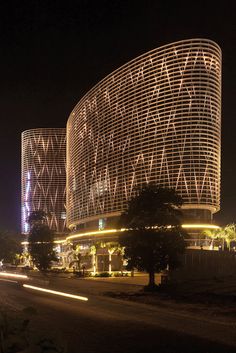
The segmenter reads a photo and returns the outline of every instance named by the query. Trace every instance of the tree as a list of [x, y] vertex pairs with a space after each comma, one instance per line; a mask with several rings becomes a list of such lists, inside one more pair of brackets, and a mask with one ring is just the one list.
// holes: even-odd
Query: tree
[[180, 208], [182, 204], [182, 198], [178, 195], [174, 189], [164, 188], [159, 187], [153, 184], [148, 184], [136, 190], [135, 196], [128, 202], [127, 209], [120, 217], [120, 226], [126, 229], [119, 238], [119, 243], [125, 247], [125, 257], [128, 261], [127, 269], [131, 269], [135, 267], [141, 271], [147, 271], [149, 274], [149, 280], [148, 289], [155, 289], [155, 273], [164, 270], [168, 267], [172, 269], [176, 268], [180, 263], [179, 259], [179, 255], [183, 253], [185, 249], [185, 238], [187, 235], [184, 229], [182, 229], [180, 220], [181, 216]]
[[231, 242], [236, 241], [236, 225], [233, 223], [232, 223], [225, 226], [224, 231], [224, 237], [227, 244], [228, 249], [231, 250]]
[[91, 256], [92, 254], [92, 262], [93, 274], [95, 275], [97, 271], [97, 246], [93, 244], [91, 245], [90, 246], [89, 252]]
[[[72, 246], [72, 250], [69, 254], [73, 256], [73, 260], [70, 262], [69, 267], [73, 266], [71, 265], [76, 265], [76, 268], [80, 270], [81, 268], [81, 260], [82, 258], [81, 245], [77, 244]], [[75, 266], [72, 267], [75, 268]]]
[[203, 234], [211, 238], [213, 243], [214, 243], [215, 240], [220, 240], [222, 241], [223, 249], [224, 251], [224, 244], [226, 241], [227, 247], [230, 251], [231, 249], [231, 242], [236, 241], [236, 225], [233, 223], [231, 223], [222, 228], [218, 229], [205, 230], [204, 229]]
[[38, 223], [33, 225], [30, 232], [29, 239], [29, 252], [32, 258], [33, 263], [41, 270], [45, 270], [50, 268], [51, 262], [57, 260], [53, 246], [54, 234], [47, 225]]
[[214, 245], [215, 241], [221, 240], [225, 237], [223, 237], [224, 232], [221, 228], [219, 229], [207, 229], [203, 230], [202, 234], [206, 236], [211, 239], [212, 239], [212, 242], [210, 248], [213, 249], [214, 249]]
[[20, 235], [9, 233], [11, 232], [4, 231], [0, 231], [0, 260], [3, 260], [4, 262], [8, 262], [12, 263], [16, 259], [17, 255], [21, 253], [22, 249], [21, 248], [20, 239]]
[[106, 242], [105, 245], [107, 249], [109, 257], [109, 272], [111, 275], [112, 271], [112, 254], [115, 254], [113, 253], [118, 252], [118, 253], [123, 250], [122, 249], [119, 243], [117, 242]]
[[40, 224], [45, 222], [46, 218], [46, 213], [42, 210], [35, 210], [37, 211], [32, 211], [28, 217], [27, 220], [27, 224], [28, 222], [31, 228], [34, 224]]

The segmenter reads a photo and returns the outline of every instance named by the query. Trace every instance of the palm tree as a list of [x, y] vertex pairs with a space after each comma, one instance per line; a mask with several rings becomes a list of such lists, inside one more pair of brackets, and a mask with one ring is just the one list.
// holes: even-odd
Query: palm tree
[[101, 243], [99, 242], [97, 242], [93, 244], [90, 247], [90, 255], [92, 255], [92, 260], [93, 274], [95, 275], [97, 271], [97, 252], [99, 248], [100, 246], [101, 248]]
[[231, 246], [231, 242], [234, 241], [236, 241], [236, 225], [233, 223], [228, 225], [224, 228], [224, 232], [225, 240], [227, 244], [228, 249], [230, 250]]
[[203, 235], [204, 235], [212, 240], [211, 247], [213, 251], [214, 248], [214, 243], [216, 240], [223, 239], [224, 237], [224, 229], [223, 231], [220, 227], [220, 229], [206, 229], [202, 231]]
[[221, 240], [222, 242], [222, 250], [224, 250], [224, 244], [226, 241], [227, 247], [230, 251], [231, 243], [232, 241], [236, 241], [236, 226], [233, 222], [232, 224], [229, 224], [222, 228], [218, 229], [208, 229], [203, 231], [203, 234], [212, 239], [212, 243], [214, 244], [214, 241], [217, 240]]
[[108, 251], [109, 257], [109, 272], [111, 275], [112, 271], [112, 262], [111, 264], [112, 258], [112, 254], [116, 253], [114, 252], [118, 252], [122, 251], [122, 249], [119, 243], [117, 242], [108, 242], [105, 244]]
[[78, 243], [75, 248], [75, 254], [77, 261], [79, 272], [81, 269], [81, 260], [82, 258], [81, 247]]

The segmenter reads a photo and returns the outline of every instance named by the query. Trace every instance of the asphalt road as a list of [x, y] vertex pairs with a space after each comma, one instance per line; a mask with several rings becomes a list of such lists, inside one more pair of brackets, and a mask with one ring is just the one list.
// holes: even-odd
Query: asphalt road
[[[227, 353], [236, 352], [236, 328], [235, 323], [215, 320], [181, 312], [172, 311], [167, 308], [156, 307], [138, 303], [125, 301], [92, 294], [90, 281], [83, 281], [82, 295], [86, 295], [86, 285], [88, 298], [87, 302], [64, 298], [49, 294], [36, 292], [22, 287], [14, 283], [0, 281], [0, 287], [1, 301], [20, 311], [27, 307], [34, 308], [36, 313], [30, 317], [32, 335], [36, 332], [42, 336], [52, 337], [66, 353], [121, 353], [151, 353], [155, 352], [166, 353], [197, 353], [202, 352]], [[53, 289], [65, 290], [66, 286], [62, 286], [63, 280], [53, 282]], [[77, 286], [75, 293], [80, 294]]]

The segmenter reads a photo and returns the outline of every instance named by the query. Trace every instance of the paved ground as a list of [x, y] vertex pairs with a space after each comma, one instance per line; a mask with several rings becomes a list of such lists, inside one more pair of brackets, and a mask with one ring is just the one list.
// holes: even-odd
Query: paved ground
[[[29, 273], [30, 277], [29, 283], [44, 287], [49, 287], [53, 289], [61, 288], [61, 290], [76, 294], [80, 294], [97, 295], [147, 304], [192, 314], [197, 315], [203, 315], [209, 318], [217, 318], [219, 320], [227, 320], [231, 322], [236, 322], [236, 279], [234, 278], [207, 280], [186, 282], [163, 291], [153, 294], [147, 293], [143, 291], [143, 286], [147, 284], [149, 277], [145, 274], [137, 274], [133, 277], [112, 277], [104, 278], [100, 277], [94, 278], [79, 278], [73, 275], [64, 274], [43, 276], [36, 272]], [[160, 281], [157, 276], [157, 283]]]
[[[148, 284], [148, 278], [149, 280], [148, 274], [137, 273], [136, 272], [134, 276], [114, 277], [91, 277], [87, 278], [87, 280], [91, 280], [100, 281], [108, 283], [131, 284], [130, 285], [144, 286]], [[159, 284], [160, 282], [160, 275], [156, 275], [156, 283]]]
[[228, 278], [224, 280], [207, 280], [187, 282], [177, 285], [156, 293], [148, 293], [143, 291], [143, 286], [147, 284], [148, 280], [148, 276], [143, 274], [132, 277], [102, 278], [88, 278], [82, 279], [75, 276], [62, 275], [56, 276], [50, 276], [42, 279], [37, 277], [29, 281], [41, 286], [49, 286], [55, 289], [59, 286], [63, 290], [78, 294], [85, 294], [107, 296], [114, 298], [137, 302], [171, 309], [197, 315], [200, 314], [212, 318], [216, 317], [220, 320], [227, 320], [232, 322], [236, 321], [236, 278]]
[[[103, 281], [87, 279], [54, 278], [38, 278], [37, 281], [52, 289], [63, 290], [79, 294], [86, 294], [89, 298], [88, 302], [80, 302], [26, 290], [13, 283], [0, 282], [1, 301], [13, 309], [14, 313], [23, 313], [30, 319], [30, 325], [27, 331], [27, 338], [31, 345], [30, 349], [25, 350], [21, 353], [37, 353], [46, 352], [41, 346], [51, 340], [59, 349], [47, 350], [47, 352], [80, 353], [117, 353], [121, 352], [130, 353], [151, 353], [155, 352], [166, 353], [234, 353], [236, 349], [235, 323], [228, 320], [205, 316], [200, 313], [188, 312], [173, 307], [165, 306], [162, 301], [156, 306], [130, 301], [111, 298], [105, 295], [109, 288], [114, 295], [118, 289], [126, 288], [126, 295], [132, 289], [140, 289], [140, 285], [134, 284], [115, 283], [111, 281]], [[36, 312], [28, 317], [26, 312]]]
[[[133, 276], [113, 277], [90, 277], [80, 278], [75, 275], [71, 274], [62, 274], [52, 275], [48, 274], [48, 279], [63, 279], [68, 280], [77, 281], [86, 281], [98, 283], [103, 283], [105, 287], [108, 286], [111, 291], [119, 290], [129, 291], [133, 289], [136, 290], [140, 289], [148, 284], [148, 274], [138, 273]], [[37, 272], [30, 272], [28, 275], [36, 281], [42, 280], [42, 276]], [[159, 284], [161, 280], [160, 275], [156, 275], [156, 283]], [[47, 278], [47, 276], [44, 277]]]

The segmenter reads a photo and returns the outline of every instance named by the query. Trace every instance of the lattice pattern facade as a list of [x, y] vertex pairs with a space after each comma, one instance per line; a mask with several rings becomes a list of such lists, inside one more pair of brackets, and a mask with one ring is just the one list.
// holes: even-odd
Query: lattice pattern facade
[[70, 115], [67, 126], [67, 206], [68, 226], [72, 228], [78, 224], [97, 220], [101, 218], [117, 215], [123, 210], [127, 201], [133, 193], [135, 186], [148, 182], [157, 182], [160, 186], [173, 187], [183, 196], [186, 209], [205, 210], [211, 214], [219, 210], [220, 205], [221, 95], [221, 51], [217, 43], [204, 39], [191, 39], [170, 44], [151, 51], [133, 60], [112, 73], [90, 90], [79, 102]]
[[66, 184], [66, 129], [62, 128], [38, 128], [25, 131], [22, 134], [22, 233], [28, 233], [29, 229], [26, 219], [32, 211], [39, 210], [45, 211], [48, 215], [47, 219], [49, 227], [58, 233], [62, 233], [65, 229], [66, 210], [65, 206], [66, 198], [65, 190]]

